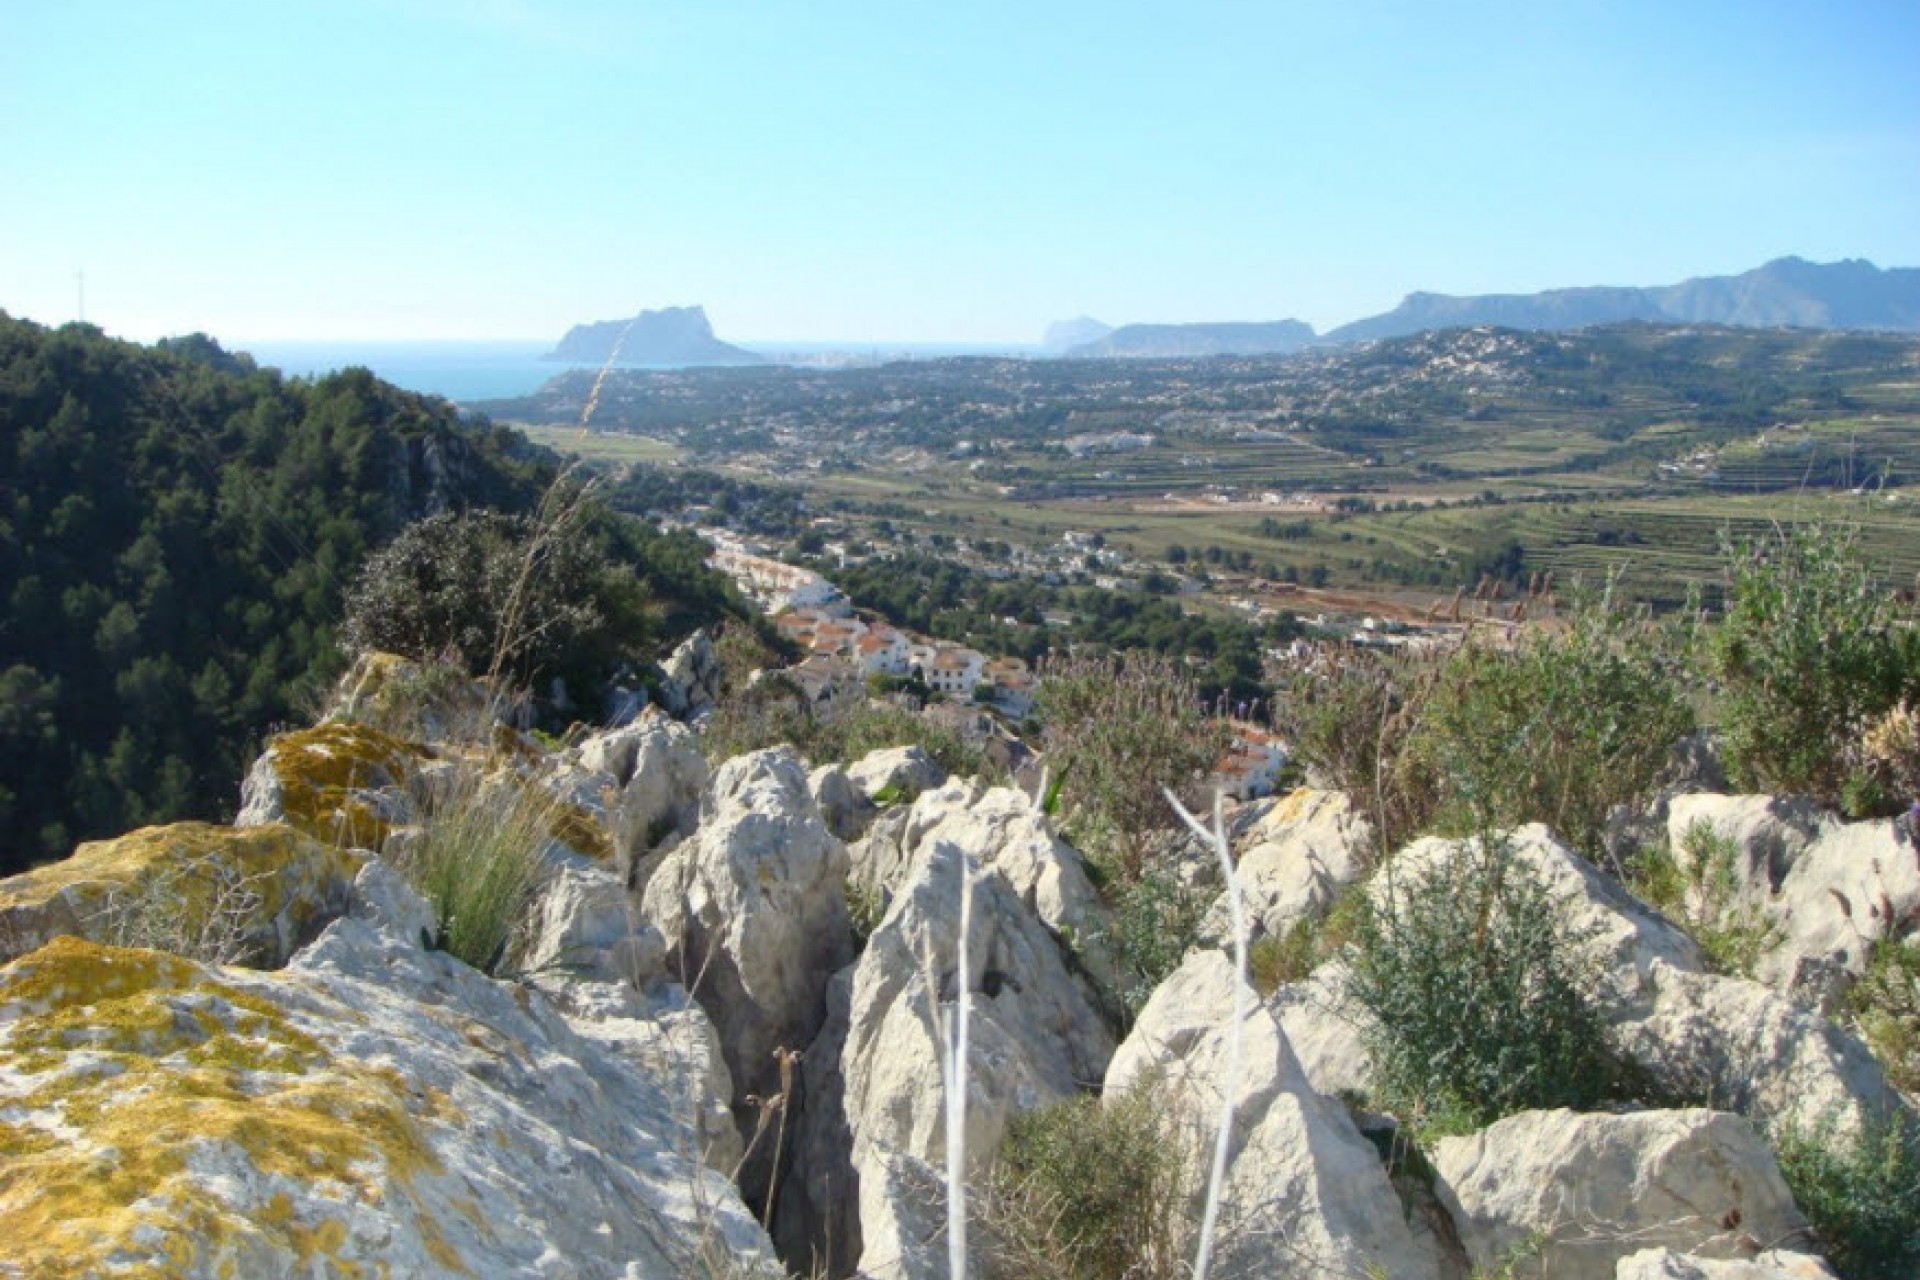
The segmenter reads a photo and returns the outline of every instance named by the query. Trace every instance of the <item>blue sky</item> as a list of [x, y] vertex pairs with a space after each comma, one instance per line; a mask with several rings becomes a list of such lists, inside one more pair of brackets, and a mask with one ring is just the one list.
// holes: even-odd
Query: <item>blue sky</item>
[[699, 301], [724, 336], [752, 340], [1026, 341], [1051, 321], [1086, 312], [1111, 322], [1302, 318], [1324, 328], [1390, 307], [1408, 290], [1515, 291], [1585, 283], [1647, 284], [1741, 270], [1782, 254], [1920, 264], [1920, 4], [1693, 0], [1507, 3], [1059, 0], [857, 3], [834, 0], [168, 0], [0, 0], [0, 309], [51, 323], [73, 318], [76, 269], [85, 268], [88, 320], [131, 337], [204, 329], [229, 339], [552, 337], [574, 322]]

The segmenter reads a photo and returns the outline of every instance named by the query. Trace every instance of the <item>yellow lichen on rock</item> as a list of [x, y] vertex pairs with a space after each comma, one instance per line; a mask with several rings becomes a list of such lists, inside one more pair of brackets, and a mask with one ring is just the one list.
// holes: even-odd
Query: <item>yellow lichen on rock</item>
[[333, 1259], [348, 1237], [343, 1223], [311, 1213], [302, 1222], [284, 1192], [259, 1204], [235, 1203], [208, 1170], [237, 1157], [254, 1171], [248, 1185], [283, 1183], [341, 1204], [376, 1202], [405, 1191], [414, 1175], [439, 1167], [390, 1072], [331, 1054], [276, 1004], [177, 957], [61, 938], [0, 972], [0, 1108], [10, 1116], [0, 1134], [0, 1233], [10, 1261], [27, 1277], [104, 1273], [115, 1256], [165, 1260], [155, 1274], [254, 1274], [272, 1258], [327, 1259], [327, 1274], [367, 1274], [348, 1259]]
[[349, 851], [324, 845], [289, 827], [277, 824], [240, 828], [190, 822], [140, 829], [113, 839], [83, 843], [70, 858], [0, 881], [0, 961], [64, 934], [111, 942], [137, 941], [192, 952], [198, 941], [224, 940], [235, 952], [219, 959], [249, 958], [270, 962], [340, 904], [363, 859]]
[[280, 806], [285, 821], [313, 837], [336, 845], [377, 849], [388, 833], [387, 824], [360, 792], [403, 788], [410, 773], [427, 754], [424, 749], [361, 723], [326, 722], [310, 729], [279, 735], [266, 748], [279, 789]]

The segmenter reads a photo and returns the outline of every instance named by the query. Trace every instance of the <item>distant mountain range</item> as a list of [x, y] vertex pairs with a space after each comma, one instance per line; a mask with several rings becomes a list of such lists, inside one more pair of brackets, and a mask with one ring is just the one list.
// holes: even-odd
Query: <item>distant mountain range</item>
[[684, 366], [751, 365], [769, 363], [764, 357], [716, 339], [702, 306], [667, 308], [643, 312], [629, 320], [617, 320], [573, 326], [544, 360], [643, 367]]
[[1315, 341], [1315, 330], [1306, 323], [1291, 319], [1268, 323], [1212, 323], [1169, 325], [1141, 324], [1122, 326], [1096, 341], [1069, 348], [1066, 354], [1072, 357], [1187, 357], [1232, 354], [1283, 354], [1298, 350]]
[[1074, 319], [1053, 323], [1047, 327], [1042, 340], [1043, 347], [1055, 351], [1062, 351], [1075, 347], [1098, 342], [1113, 332], [1113, 327], [1091, 317], [1081, 316]]
[[1074, 357], [1159, 356], [1284, 353], [1312, 344], [1330, 344], [1403, 336], [1434, 329], [1491, 325], [1526, 330], [1558, 330], [1629, 321], [1718, 324], [1742, 327], [1783, 327], [1920, 332], [1920, 268], [1881, 269], [1863, 259], [1821, 264], [1786, 256], [1739, 275], [1695, 278], [1665, 287], [1595, 287], [1556, 289], [1533, 294], [1456, 296], [1422, 292], [1410, 293], [1396, 309], [1316, 335], [1310, 326], [1295, 320], [1256, 324], [1128, 325], [1066, 351]]

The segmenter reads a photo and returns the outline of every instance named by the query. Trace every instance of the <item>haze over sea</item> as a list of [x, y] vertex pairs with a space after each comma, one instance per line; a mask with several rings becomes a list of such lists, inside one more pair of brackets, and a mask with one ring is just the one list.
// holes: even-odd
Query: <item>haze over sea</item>
[[[554, 346], [550, 340], [432, 341], [236, 341], [225, 345], [250, 353], [260, 365], [275, 367], [292, 376], [321, 376], [346, 367], [364, 366], [380, 377], [412, 391], [443, 396], [460, 403], [525, 396], [565, 370], [589, 366], [540, 358]], [[1034, 355], [1040, 349], [1015, 343], [993, 345], [861, 342], [769, 342], [737, 343], [781, 363], [830, 364], [898, 359], [927, 359], [963, 355]]]

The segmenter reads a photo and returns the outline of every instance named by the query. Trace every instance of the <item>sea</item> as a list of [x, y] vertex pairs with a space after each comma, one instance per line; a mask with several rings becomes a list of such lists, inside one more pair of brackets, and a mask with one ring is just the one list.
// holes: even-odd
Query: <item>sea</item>
[[[553, 344], [545, 340], [361, 342], [345, 341], [235, 341], [231, 347], [249, 352], [260, 365], [275, 367], [290, 376], [317, 377], [357, 365], [404, 389], [443, 397], [462, 404], [524, 396], [533, 393], [552, 378], [572, 368], [591, 367], [540, 358]], [[870, 342], [774, 342], [737, 343], [782, 364], [829, 368], [882, 362], [978, 355], [1030, 357], [1041, 354], [1040, 347], [1018, 344], [980, 345]]]

